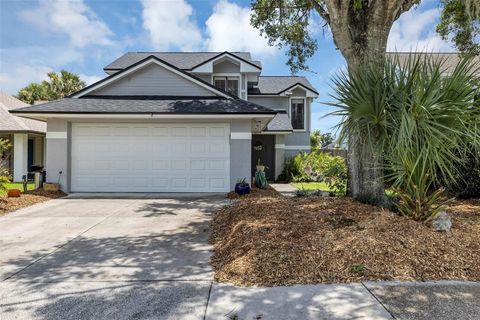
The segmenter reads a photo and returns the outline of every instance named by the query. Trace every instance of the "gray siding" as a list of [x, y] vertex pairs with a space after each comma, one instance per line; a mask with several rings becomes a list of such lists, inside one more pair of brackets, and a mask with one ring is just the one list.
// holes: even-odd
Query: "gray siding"
[[128, 76], [95, 91], [91, 95], [158, 95], [183, 96], [187, 95], [194, 96], [212, 96], [214, 93], [189, 80], [184, 78], [177, 74], [155, 64], [153, 64], [135, 72]]
[[[233, 191], [237, 179], [241, 179], [246, 178], [247, 183], [251, 183], [252, 178], [251, 175], [251, 138], [249, 139], [231, 139], [230, 150], [230, 173], [231, 187]], [[236, 121], [231, 121], [231, 133], [236, 133], [251, 132], [251, 124], [250, 120], [240, 120]]]
[[288, 112], [289, 101], [288, 97], [270, 97], [254, 96], [250, 95], [247, 100], [276, 110], [284, 110]]
[[285, 150], [281, 145], [285, 144], [285, 136], [283, 135], [276, 135], [275, 138], [275, 180], [277, 180], [283, 169], [285, 160]]
[[195, 76], [206, 82], [211, 84], [211, 74], [192, 74]]
[[306, 91], [304, 89], [297, 88], [293, 90], [292, 91], [292, 96], [295, 97], [302, 97], [306, 96]]
[[[285, 136], [285, 144], [287, 148], [293, 146], [306, 146], [310, 145], [311, 112], [311, 99], [307, 97], [306, 102], [306, 131], [297, 131], [292, 133]], [[285, 110], [288, 114], [289, 108], [289, 97], [271, 97], [249, 96], [249, 101], [268, 107], [278, 110]], [[294, 95], [301, 96], [302, 92], [305, 93], [305, 90], [294, 90]], [[287, 150], [286, 153], [290, 154], [296, 151]]]
[[[62, 191], [67, 192], [69, 191], [68, 183], [69, 171], [69, 158], [68, 160], [69, 152], [69, 145], [68, 141], [69, 137], [69, 125], [66, 119], [49, 119], [47, 123], [46, 156], [46, 166], [45, 166], [47, 175], [46, 180], [48, 182], [55, 183], [60, 182], [60, 187]], [[65, 137], [55, 137], [61, 133], [67, 136]], [[58, 174], [62, 171], [61, 175]]]
[[294, 132], [285, 136], [285, 141], [286, 146], [309, 146], [310, 144], [310, 132], [306, 131], [307, 132]]
[[228, 60], [225, 60], [214, 65], [213, 68], [213, 73], [239, 73], [240, 71], [240, 66]]

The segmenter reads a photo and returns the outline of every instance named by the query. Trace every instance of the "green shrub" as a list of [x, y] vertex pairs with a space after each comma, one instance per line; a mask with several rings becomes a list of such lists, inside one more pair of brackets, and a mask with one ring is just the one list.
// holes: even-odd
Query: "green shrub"
[[427, 54], [423, 55], [412, 55], [403, 62], [398, 57], [390, 58], [382, 63], [366, 64], [348, 73], [344, 73], [334, 79], [336, 89], [334, 106], [340, 108], [331, 115], [342, 116], [340, 137], [340, 141], [346, 141], [360, 143], [358, 157], [366, 160], [383, 157], [387, 168], [375, 167], [375, 160], [371, 163], [363, 162], [359, 169], [363, 180], [371, 179], [375, 182], [377, 173], [383, 169], [387, 183], [397, 191], [399, 201], [394, 203], [401, 214], [419, 221], [430, 221], [445, 205], [442, 195], [443, 190], [439, 185], [442, 176], [449, 181], [455, 181], [464, 160], [459, 155], [465, 154], [469, 145], [480, 151], [480, 109], [473, 104], [479, 93], [477, 72], [480, 70], [471, 59], [463, 59], [446, 76], [447, 66], [446, 61]]
[[345, 193], [347, 182], [347, 168], [343, 157], [333, 156], [327, 153], [321, 153], [313, 152], [311, 153], [300, 153], [286, 161], [283, 171], [279, 179], [291, 182], [319, 182], [323, 181], [333, 190], [338, 193]]
[[10, 149], [11, 145], [9, 141], [5, 139], [0, 139], [0, 157], [1, 155], [0, 162], [0, 191], [6, 192], [6, 185], [10, 180], [9, 174], [7, 169], [6, 168], [6, 164], [2, 159], [4, 158], [3, 155]]
[[468, 153], [462, 156], [458, 156], [463, 159], [462, 164], [457, 171], [453, 182], [449, 182], [448, 178], [443, 178], [440, 184], [450, 192], [454, 194], [459, 198], [463, 199], [474, 198], [480, 198], [480, 153], [472, 148]]

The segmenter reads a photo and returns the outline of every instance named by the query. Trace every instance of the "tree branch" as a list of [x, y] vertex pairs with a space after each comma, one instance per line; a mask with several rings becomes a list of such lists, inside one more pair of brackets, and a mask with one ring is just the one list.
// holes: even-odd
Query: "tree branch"
[[320, 1], [315, 0], [311, 0], [311, 2], [313, 6], [319, 15], [329, 24], [330, 24], [330, 16], [326, 9], [320, 2]]

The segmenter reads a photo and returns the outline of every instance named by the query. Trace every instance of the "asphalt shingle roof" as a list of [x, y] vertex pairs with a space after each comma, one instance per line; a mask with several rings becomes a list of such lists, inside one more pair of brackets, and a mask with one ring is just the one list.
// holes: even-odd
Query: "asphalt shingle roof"
[[[119, 70], [124, 69], [152, 55], [182, 70], [189, 70], [223, 53], [224, 52], [128, 52], [123, 55], [105, 67], [104, 70]], [[232, 54], [261, 68], [261, 63], [258, 61], [253, 61], [249, 52], [229, 52]]]
[[317, 92], [308, 80], [308, 79], [302, 76], [259, 76], [258, 83], [257, 87], [249, 88], [248, 93], [250, 95], [274, 94], [278, 94], [295, 85], [300, 84], [311, 90], [316, 93]]
[[276, 132], [285, 131], [293, 131], [293, 129], [289, 116], [285, 113], [277, 113], [273, 119], [269, 122], [265, 130], [266, 131], [272, 131]]
[[184, 97], [114, 97], [93, 98], [67, 98], [38, 105], [21, 108], [13, 111], [18, 114], [25, 113], [72, 113], [101, 114], [106, 113], [133, 114], [138, 113], [171, 114], [276, 114], [275, 110], [253, 103], [239, 99], [198, 98]]
[[29, 105], [4, 92], [0, 91], [0, 132], [29, 132], [46, 133], [46, 124], [45, 122], [29, 119], [22, 118], [14, 115], [9, 112], [9, 111], [18, 109]]
[[[443, 62], [443, 67], [446, 74], [451, 74], [457, 65], [460, 61], [461, 57], [458, 53], [420, 53], [398, 52], [386, 52], [387, 57], [392, 57], [397, 55], [401, 64], [405, 64], [408, 60], [409, 56], [413, 55], [414, 56], [429, 56], [433, 58]], [[480, 67], [480, 56], [473, 57], [473, 62], [476, 66]]]

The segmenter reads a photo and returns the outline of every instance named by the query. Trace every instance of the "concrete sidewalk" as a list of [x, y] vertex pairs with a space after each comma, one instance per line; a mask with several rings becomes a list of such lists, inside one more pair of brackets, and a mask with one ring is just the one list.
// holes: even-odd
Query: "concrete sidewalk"
[[440, 281], [420, 283], [416, 282], [374, 282], [336, 285], [300, 285], [288, 287], [258, 288], [241, 288], [223, 284], [213, 284], [206, 314], [206, 319], [252, 319], [272, 320], [289, 319], [372, 319], [461, 320], [480, 319], [480, 282], [471, 282]]
[[272, 188], [284, 196], [289, 197], [293, 197], [298, 189], [291, 184], [287, 183], [274, 183], [268, 185], [272, 187]]

